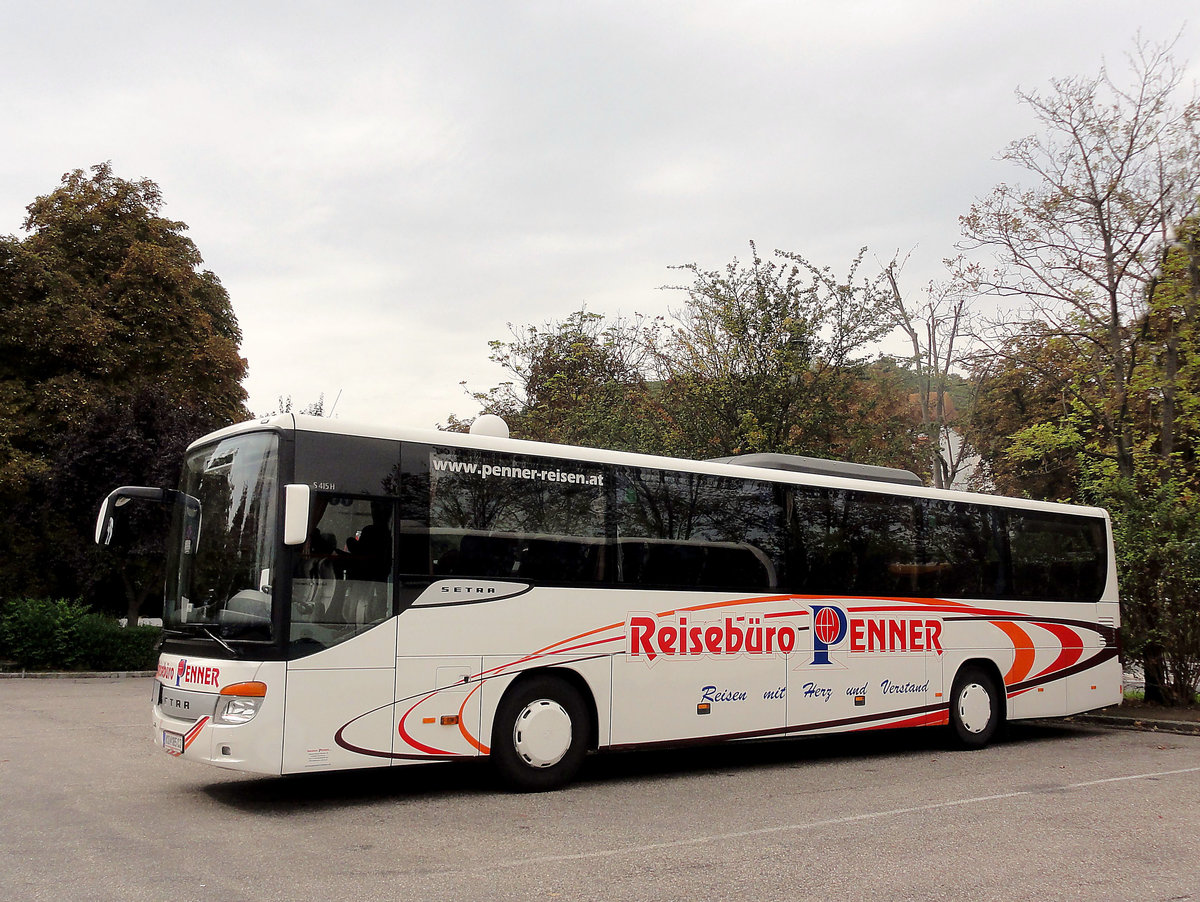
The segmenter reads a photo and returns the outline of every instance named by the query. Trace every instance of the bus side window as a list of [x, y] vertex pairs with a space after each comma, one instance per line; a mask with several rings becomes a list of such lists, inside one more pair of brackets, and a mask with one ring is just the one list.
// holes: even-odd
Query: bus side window
[[857, 567], [856, 577], [850, 595], [887, 596], [913, 594], [912, 571], [919, 557], [913, 499], [902, 496], [852, 492], [848, 500], [846, 520]]
[[840, 526], [841, 509], [844, 505], [844, 492], [818, 487], [794, 486], [789, 489], [788, 528], [788, 586], [795, 591], [808, 593], [837, 592], [836, 576], [849, 572], [849, 559], [843, 548], [842, 530]]
[[986, 599], [1003, 597], [1004, 573], [1001, 537], [996, 529], [992, 512], [984, 506], [926, 500], [920, 503], [923, 516], [923, 540], [925, 556], [919, 581], [919, 596], [961, 599]]
[[541, 584], [595, 584], [603, 578], [605, 523], [604, 476], [595, 465], [463, 449], [429, 450], [429, 540], [430, 572], [436, 577], [518, 580]]
[[393, 552], [393, 502], [389, 499], [369, 499], [318, 493], [314, 500], [313, 519], [308, 541], [300, 551], [296, 575], [293, 580], [292, 627], [292, 641], [306, 639], [325, 647], [347, 639], [360, 629], [383, 620], [390, 614]]
[[618, 472], [616, 491], [616, 581], [623, 583], [642, 584], [665, 588], [694, 588], [704, 590], [765, 590], [778, 586], [783, 564], [779, 526], [783, 512], [781, 497], [770, 483], [697, 474], [630, 468]]
[[915, 582], [920, 572], [915, 512], [912, 499], [904, 496], [800, 486], [793, 489], [789, 521], [791, 586], [800, 592], [818, 594], [889, 597], [917, 594]]

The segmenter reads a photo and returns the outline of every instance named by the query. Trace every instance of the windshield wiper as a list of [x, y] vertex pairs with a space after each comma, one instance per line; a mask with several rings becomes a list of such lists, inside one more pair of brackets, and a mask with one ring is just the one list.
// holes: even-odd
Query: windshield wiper
[[240, 658], [242, 655], [236, 649], [207, 627], [201, 626], [199, 629], [229, 652], [233, 657]]

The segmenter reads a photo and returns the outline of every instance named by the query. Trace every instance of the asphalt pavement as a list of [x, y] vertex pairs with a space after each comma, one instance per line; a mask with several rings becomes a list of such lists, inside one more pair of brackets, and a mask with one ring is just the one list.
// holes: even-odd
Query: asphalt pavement
[[8, 680], [0, 684], [0, 899], [200, 900], [391, 899], [418, 900], [528, 899], [949, 900], [1200, 899], [1200, 737], [1114, 730], [1083, 722], [1014, 724], [1007, 739], [978, 752], [952, 752], [938, 730], [886, 731], [758, 744], [592, 757], [579, 782], [561, 792], [515, 796], [498, 790], [487, 766], [457, 763], [269, 779], [229, 772], [168, 757], [151, 741], [149, 719], [151, 679]]

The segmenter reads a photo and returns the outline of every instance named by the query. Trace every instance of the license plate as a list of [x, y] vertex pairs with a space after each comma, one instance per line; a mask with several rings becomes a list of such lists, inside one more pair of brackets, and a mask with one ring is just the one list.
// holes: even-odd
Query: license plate
[[182, 755], [184, 752], [184, 744], [185, 738], [183, 734], [163, 730], [162, 738], [163, 748], [169, 753], [176, 755]]

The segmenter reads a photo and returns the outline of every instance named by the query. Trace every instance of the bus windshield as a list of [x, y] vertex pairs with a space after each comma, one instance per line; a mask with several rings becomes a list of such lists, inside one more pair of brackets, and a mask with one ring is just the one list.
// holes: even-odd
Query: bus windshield
[[163, 625], [168, 629], [205, 635], [220, 642], [227, 639], [269, 641], [273, 638], [271, 608], [277, 493], [278, 436], [270, 433], [253, 433], [229, 438], [189, 454], [182, 473], [180, 499], [174, 510], [168, 544], [168, 563]]

